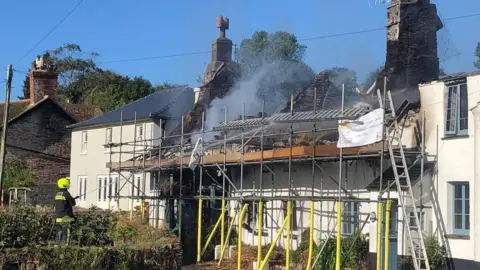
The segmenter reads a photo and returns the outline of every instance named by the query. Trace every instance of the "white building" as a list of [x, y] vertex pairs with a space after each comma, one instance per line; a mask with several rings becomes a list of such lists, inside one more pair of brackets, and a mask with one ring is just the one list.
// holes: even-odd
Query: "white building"
[[[150, 196], [150, 173], [139, 173], [132, 175], [128, 172], [111, 172], [106, 163], [114, 161], [125, 161], [149, 152], [159, 145], [162, 134], [170, 132], [181, 123], [181, 118], [192, 105], [194, 101], [194, 94], [193, 89], [186, 87], [177, 87], [157, 92], [124, 106], [116, 110], [108, 112], [99, 117], [69, 126], [72, 130], [71, 162], [70, 177], [72, 183], [71, 194], [80, 196], [76, 204], [81, 207], [89, 207], [93, 205], [107, 209], [107, 196], [113, 196], [119, 191], [119, 196]], [[129, 210], [129, 199], [121, 199], [119, 207], [123, 210]], [[117, 200], [112, 200], [110, 206], [114, 209], [118, 207]], [[134, 206], [138, 205], [141, 199], [135, 199]], [[104, 145], [114, 144], [112, 148]]]
[[[437, 237], [439, 242], [447, 247], [448, 256], [458, 270], [480, 266], [480, 230], [473, 230], [480, 227], [480, 207], [475, 207], [475, 198], [469, 194], [480, 193], [480, 185], [474, 185], [480, 173], [480, 108], [480, 72], [446, 75], [438, 80], [419, 85], [420, 107], [410, 111], [404, 126], [402, 139], [407, 148], [421, 146], [420, 130], [424, 122], [425, 152], [427, 157], [423, 164], [424, 177], [421, 182], [421, 162], [412, 167], [410, 173], [417, 199], [422, 235]], [[133, 157], [133, 146], [124, 145], [121, 158], [116, 152], [111, 155], [103, 146], [106, 141], [121, 142], [134, 141], [135, 129], [138, 141], [145, 140], [146, 147], [158, 146], [158, 141], [154, 140], [178, 125], [178, 117], [186, 112], [171, 112], [169, 117], [149, 113], [156, 103], [146, 103], [139, 106], [132, 103], [123, 108], [122, 138], [120, 140], [120, 110], [108, 113], [101, 117], [72, 126], [72, 155], [71, 164], [72, 194], [82, 194], [86, 190], [86, 195], [82, 196], [79, 205], [87, 206], [96, 205], [106, 209], [106, 196], [116, 189], [105, 189], [105, 183], [110, 184], [109, 171], [104, 164], [111, 162], [125, 161]], [[348, 184], [344, 188], [357, 198], [373, 201], [345, 204], [344, 218], [341, 235], [349, 236], [355, 228], [363, 227], [361, 232], [369, 236], [370, 268], [375, 269], [377, 246], [377, 222], [375, 218], [377, 210], [379, 172], [379, 163], [373, 165], [363, 160], [349, 161], [343, 172]], [[295, 180], [295, 196], [311, 196], [313, 179], [315, 196], [338, 196], [338, 162], [320, 162], [321, 168], [315, 168], [315, 178], [311, 173], [311, 164], [295, 163], [292, 167]], [[394, 203], [391, 216], [389, 269], [398, 267], [403, 256], [408, 255], [405, 228], [407, 222], [411, 223], [414, 213], [403, 215], [395, 188], [389, 194]], [[263, 168], [263, 196], [287, 196], [288, 178], [284, 163], [268, 163], [269, 169]], [[334, 202], [315, 202], [314, 230], [316, 242], [330, 232], [336, 235]], [[285, 217], [284, 201], [265, 202], [262, 244], [270, 243]], [[260, 165], [246, 165], [241, 186], [238, 166], [226, 167], [236, 188], [242, 187], [243, 196], [253, 193], [253, 184], [259, 187]], [[296, 201], [294, 205], [292, 248], [297, 248], [302, 239], [301, 235], [309, 226], [309, 201]], [[245, 221], [242, 239], [247, 244], [257, 244], [257, 217], [252, 206]], [[141, 188], [140, 193], [149, 191], [149, 177], [147, 172], [144, 179], [142, 174], [135, 175], [135, 181], [139, 181]], [[192, 90], [178, 89], [170, 91], [181, 93], [189, 102], [188, 109], [194, 100]], [[384, 166], [383, 181], [394, 181], [388, 160]], [[127, 183], [127, 188], [122, 189], [121, 195], [132, 195], [132, 190], [131, 183]], [[233, 214], [237, 202], [231, 201], [229, 215]], [[160, 126], [160, 120], [171, 127], [164, 132]], [[146, 150], [142, 145], [135, 149], [136, 154]], [[119, 206], [123, 209], [128, 209], [128, 200]], [[285, 246], [285, 233], [278, 244]], [[118, 178], [118, 172], [112, 175], [112, 184]], [[148, 113], [139, 117], [140, 107]], [[133, 124], [135, 109], [137, 113], [137, 124]], [[126, 182], [120, 175], [119, 187]]]

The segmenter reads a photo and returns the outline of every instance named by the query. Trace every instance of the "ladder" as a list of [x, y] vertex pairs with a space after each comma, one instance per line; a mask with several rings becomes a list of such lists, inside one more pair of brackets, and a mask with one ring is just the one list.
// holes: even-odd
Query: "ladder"
[[[387, 109], [384, 115], [389, 116], [393, 123], [386, 125], [385, 136], [388, 143], [388, 148], [398, 194], [407, 230], [407, 241], [410, 245], [413, 264], [415, 270], [430, 270], [429, 262], [427, 256], [423, 234], [420, 228], [420, 222], [415, 201], [408, 169], [401, 138], [402, 130], [397, 122], [395, 110], [390, 91], [388, 91], [385, 102], [389, 103], [390, 111], [387, 115]], [[414, 226], [410, 225], [410, 212], [413, 212]], [[377, 91], [380, 105], [382, 105], [380, 90]], [[416, 233], [417, 237], [413, 238], [412, 233]], [[403, 169], [403, 173], [399, 173], [398, 169]], [[386, 109], [386, 106], [381, 106], [385, 109]]]

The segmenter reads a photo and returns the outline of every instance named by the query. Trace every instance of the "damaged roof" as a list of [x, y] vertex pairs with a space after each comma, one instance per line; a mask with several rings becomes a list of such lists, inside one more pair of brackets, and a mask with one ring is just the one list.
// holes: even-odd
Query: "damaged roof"
[[117, 109], [106, 113], [101, 116], [85, 121], [68, 126], [68, 128], [81, 128], [93, 126], [119, 124], [121, 121], [126, 122], [157, 118], [168, 119], [180, 118], [184, 111], [189, 109], [194, 99], [194, 93], [192, 88], [185, 86], [179, 86], [156, 92]]

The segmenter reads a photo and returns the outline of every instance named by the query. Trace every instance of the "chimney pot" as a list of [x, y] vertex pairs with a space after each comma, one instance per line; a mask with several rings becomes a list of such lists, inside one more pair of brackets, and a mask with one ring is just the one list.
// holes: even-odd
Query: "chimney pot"
[[35, 63], [29, 73], [29, 77], [30, 89], [29, 88], [30, 96], [30, 104], [34, 104], [42, 99], [47, 96], [52, 99], [55, 99], [56, 97], [58, 86], [58, 73], [54, 69], [50, 68], [44, 68], [44, 61], [43, 57], [38, 57], [35, 61]]

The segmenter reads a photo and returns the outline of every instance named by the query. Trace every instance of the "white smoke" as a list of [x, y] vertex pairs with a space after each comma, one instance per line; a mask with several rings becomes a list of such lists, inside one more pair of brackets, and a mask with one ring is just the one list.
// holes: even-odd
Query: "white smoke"
[[[206, 112], [205, 127], [205, 131], [210, 131], [215, 127], [225, 120], [225, 107], [226, 109], [226, 121], [237, 119], [242, 116], [244, 105], [245, 107], [245, 116], [253, 116], [258, 117], [262, 109], [262, 95], [265, 100], [266, 105], [265, 111], [270, 112], [277, 111], [285, 106], [288, 99], [288, 95], [295, 93], [297, 87], [308, 85], [312, 82], [313, 73], [305, 72], [303, 64], [296, 62], [278, 60], [278, 61], [263, 62], [250, 76], [243, 78], [234, 85], [226, 96], [222, 98], [217, 98], [212, 101]], [[215, 133], [209, 132], [204, 135], [205, 142], [213, 139]]]

